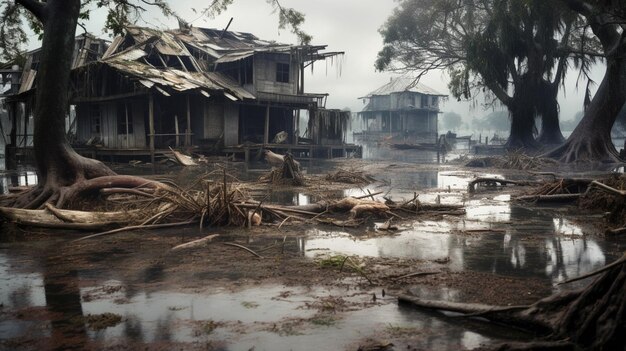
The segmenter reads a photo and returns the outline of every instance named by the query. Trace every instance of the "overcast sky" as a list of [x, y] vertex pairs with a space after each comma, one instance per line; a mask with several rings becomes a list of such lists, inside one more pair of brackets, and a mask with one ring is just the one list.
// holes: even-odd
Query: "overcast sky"
[[[329, 92], [327, 108], [348, 108], [354, 112], [360, 111], [364, 105], [358, 98], [376, 89], [389, 81], [390, 73], [374, 71], [374, 63], [377, 53], [382, 46], [382, 40], [378, 30], [390, 15], [397, 4], [396, 0], [317, 0], [313, 1], [291, 0], [280, 0], [284, 7], [292, 7], [304, 13], [307, 18], [302, 28], [313, 37], [312, 44], [321, 44], [328, 45], [327, 51], [345, 51], [345, 56], [336, 60], [319, 61], [315, 64], [313, 72], [306, 70], [305, 85], [306, 92], [318, 93]], [[278, 31], [278, 16], [264, 0], [235, 0], [226, 12], [214, 19], [199, 16], [192, 8], [201, 11], [210, 1], [188, 0], [169, 1], [179, 15], [197, 27], [224, 28], [232, 16], [233, 20], [229, 30], [250, 32], [263, 39], [286, 43], [297, 43], [296, 37], [287, 30]], [[576, 112], [582, 109], [582, 100], [585, 83], [581, 83], [579, 91], [574, 88], [574, 78], [568, 80], [566, 88], [560, 100], [562, 120], [571, 119]], [[442, 106], [442, 111], [453, 111], [460, 114], [467, 120], [474, 116], [480, 117], [490, 112], [466, 102], [459, 103], [452, 98]], [[432, 72], [420, 82], [444, 94], [448, 94], [447, 84], [449, 79], [444, 72]], [[148, 14], [144, 17], [150, 24], [140, 22], [139, 25], [149, 25], [163, 29], [178, 27], [177, 21], [172, 18], [155, 17]], [[103, 13], [94, 13], [86, 28], [95, 35], [102, 35]], [[594, 76], [599, 83], [604, 70], [602, 66], [594, 69]], [[571, 77], [575, 76], [571, 70]]]

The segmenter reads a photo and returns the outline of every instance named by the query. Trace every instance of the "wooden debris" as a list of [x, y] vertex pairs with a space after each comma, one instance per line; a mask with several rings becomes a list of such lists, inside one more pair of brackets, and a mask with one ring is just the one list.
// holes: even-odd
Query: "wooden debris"
[[194, 161], [192, 157], [185, 155], [180, 152], [175, 150], [170, 147], [170, 150], [173, 154], [178, 163], [182, 165], [183, 166], [196, 166], [199, 164], [198, 163]]
[[171, 251], [177, 251], [187, 249], [202, 247], [204, 247], [215, 238], [219, 236], [219, 234], [213, 234], [203, 238], [195, 240], [182, 244], [176, 246], [171, 249]]
[[326, 180], [334, 182], [352, 184], [367, 184], [376, 181], [370, 176], [361, 171], [349, 170], [340, 170], [333, 173], [329, 173], [325, 178]]
[[581, 196], [580, 192], [573, 194], [564, 194], [542, 195], [532, 195], [520, 196], [515, 199], [519, 201], [524, 201], [542, 203], [556, 203], [577, 201]]
[[477, 184], [483, 184], [488, 187], [494, 187], [498, 185], [503, 186], [510, 184], [520, 186], [535, 185], [535, 182], [525, 181], [517, 181], [504, 179], [483, 177], [474, 179], [468, 183], [468, 192], [471, 194], [475, 192]]

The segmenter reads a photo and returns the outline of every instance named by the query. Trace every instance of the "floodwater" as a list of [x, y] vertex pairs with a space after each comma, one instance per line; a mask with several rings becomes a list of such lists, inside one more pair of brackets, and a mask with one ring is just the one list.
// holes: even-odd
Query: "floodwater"
[[[76, 350], [92, 341], [105, 348], [126, 347], [130, 345], [182, 345], [186, 348], [229, 350], [314, 350], [355, 349], [367, 339], [384, 335], [403, 342], [397, 348], [452, 350], [470, 349], [503, 341], [530, 338], [524, 334], [477, 321], [446, 318], [398, 304], [393, 296], [381, 297], [381, 287], [368, 289], [331, 286], [287, 286], [272, 284], [261, 284], [234, 289], [224, 287], [207, 279], [205, 289], [178, 289], [170, 284], [154, 285], [171, 279], [158, 264], [146, 267], [142, 275], [129, 278], [107, 269], [92, 270], [82, 266], [68, 272], [56, 272], [54, 259], [42, 259], [37, 256], [53, 248], [60, 239], [53, 236], [26, 244], [22, 235], [9, 235], [5, 231], [0, 239], [0, 349], [39, 349], [41, 345], [21, 341], [51, 338], [62, 334]], [[450, 168], [429, 171], [399, 172], [402, 164], [390, 166], [375, 176], [379, 182], [365, 187], [341, 191], [337, 196], [363, 195], [369, 191], [396, 200], [409, 199], [418, 191], [421, 201], [466, 205], [467, 215], [446, 218], [399, 221], [397, 232], [391, 234], [376, 230], [382, 222], [370, 222], [358, 229], [345, 229], [326, 226], [309, 227], [294, 239], [296, 243], [290, 249], [308, 259], [335, 254], [448, 262], [446, 267], [455, 272], [485, 272], [502, 276], [535, 278], [554, 291], [559, 290], [553, 284], [594, 270], [617, 258], [626, 248], [625, 241], [605, 239], [583, 224], [585, 219], [569, 217], [567, 208], [526, 206], [513, 203], [506, 193], [467, 195], [467, 183], [476, 173], [454, 171]], [[317, 200], [301, 193], [286, 190], [271, 192], [266, 202], [303, 205]], [[8, 186], [33, 184], [37, 177], [28, 169], [0, 176], [0, 185], [5, 192]], [[102, 328], [89, 328], [75, 318], [110, 313], [123, 317], [121, 322]], [[28, 312], [43, 309], [54, 312], [41, 317], [19, 318], [7, 312], [18, 309]], [[352, 307], [339, 312], [311, 307], [321, 304], [330, 304], [338, 299]], [[438, 297], [454, 300], [459, 294], [453, 287], [439, 292]], [[417, 294], [422, 290], [420, 286], [406, 286]], [[321, 166], [308, 169], [313, 173], [326, 167]], [[483, 173], [479, 176], [501, 177], [497, 174]], [[432, 155], [421, 155], [432, 161]], [[256, 178], [253, 171], [248, 177]]]

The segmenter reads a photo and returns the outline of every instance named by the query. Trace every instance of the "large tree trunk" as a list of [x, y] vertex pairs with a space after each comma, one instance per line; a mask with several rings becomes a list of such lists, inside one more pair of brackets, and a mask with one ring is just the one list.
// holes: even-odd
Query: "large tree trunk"
[[603, 162], [621, 162], [619, 155], [611, 139], [611, 130], [619, 112], [626, 102], [626, 55], [626, 45], [621, 45], [620, 53], [615, 57], [607, 57], [607, 68], [603, 79], [591, 103], [587, 109], [583, 118], [564, 144], [556, 149], [546, 154], [546, 156], [556, 158], [564, 162], [586, 161]]
[[535, 127], [534, 116], [534, 106], [531, 101], [527, 98], [528, 92], [524, 91], [526, 87], [521, 87], [520, 89], [516, 88], [516, 91], [512, 101], [509, 106], [509, 110], [511, 121], [510, 135], [505, 146], [508, 150], [531, 149], [535, 149], [538, 145], [534, 138], [533, 133]]
[[596, 8], [590, 11], [589, 6], [582, 6], [580, 2], [574, 1], [565, 1], [568, 5], [585, 16], [594, 33], [601, 42], [606, 59], [607, 66], [605, 75], [583, 118], [565, 143], [560, 147], [546, 154], [546, 156], [560, 159], [565, 162], [583, 161], [604, 162], [621, 162], [620, 157], [611, 140], [611, 131], [618, 114], [626, 102], [626, 42], [624, 42], [622, 34], [623, 30], [611, 14], [615, 11], [624, 10], [622, 2], [614, 2], [598, 3]]
[[565, 139], [562, 134], [559, 123], [559, 107], [557, 99], [558, 87], [558, 80], [554, 85], [544, 80], [542, 83], [542, 88], [537, 90], [539, 93], [536, 98], [538, 111], [542, 119], [542, 126], [541, 131], [537, 139], [538, 142], [544, 145], [553, 145], [563, 143]]
[[75, 33], [81, 4], [80, 0], [49, 0], [41, 5], [41, 12], [34, 14], [42, 21], [44, 30], [39, 69], [37, 73], [36, 102], [34, 117], [34, 151], [38, 170], [39, 186], [35, 191], [30, 192], [16, 201], [15, 206], [32, 208], [40, 206], [58, 192], [60, 188], [69, 186], [82, 180], [115, 173], [99, 161], [82, 157], [73, 150], [66, 137], [65, 120], [68, 111], [71, 64], [73, 59]]

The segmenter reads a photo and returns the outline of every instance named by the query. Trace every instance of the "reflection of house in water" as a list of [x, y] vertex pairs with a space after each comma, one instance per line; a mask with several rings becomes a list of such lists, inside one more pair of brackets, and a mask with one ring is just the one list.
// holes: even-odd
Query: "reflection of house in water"
[[415, 83], [413, 79], [407, 78], [391, 78], [390, 82], [363, 97], [367, 104], [358, 115], [362, 123], [362, 132], [354, 135], [356, 139], [363, 142], [389, 140], [399, 141], [405, 143], [433, 143], [437, 142], [438, 130], [437, 126], [440, 100], [446, 96], [420, 83]]

